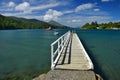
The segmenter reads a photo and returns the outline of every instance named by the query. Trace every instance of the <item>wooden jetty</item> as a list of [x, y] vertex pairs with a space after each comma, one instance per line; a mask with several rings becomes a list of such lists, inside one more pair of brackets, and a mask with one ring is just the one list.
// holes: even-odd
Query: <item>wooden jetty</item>
[[83, 46], [78, 37], [76, 33], [73, 33], [70, 39], [70, 40], [66, 46], [68, 47], [64, 48], [64, 49], [59, 59], [57, 65], [56, 63], [55, 69], [66, 69], [81, 70], [88, 70], [93, 69], [93, 65], [92, 62], [86, 52]]
[[83, 46], [81, 42], [76, 33], [71, 33], [70, 31], [66, 33], [54, 42], [51, 45], [51, 71], [48, 72], [45, 77], [41, 79], [41, 77], [34, 79], [37, 80], [96, 80], [95, 74], [93, 70], [94, 70], [93, 64], [91, 60]]

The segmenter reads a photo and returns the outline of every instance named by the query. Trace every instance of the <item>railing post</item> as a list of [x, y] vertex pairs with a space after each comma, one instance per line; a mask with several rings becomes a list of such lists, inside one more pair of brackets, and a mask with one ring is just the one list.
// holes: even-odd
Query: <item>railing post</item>
[[64, 47], [64, 43], [65, 37], [63, 37], [63, 45]]
[[64, 43], [63, 45], [64, 41], [63, 43], [63, 36], [61, 39], [61, 45], [63, 49]]
[[51, 68], [53, 71], [54, 67], [54, 57], [53, 53], [54, 49], [53, 51], [53, 45], [51, 45]]
[[[53, 70], [59, 58], [64, 47], [69, 40], [70, 36], [70, 31], [66, 33], [54, 42], [51, 44], [51, 69]], [[55, 43], [57, 46], [57, 48], [54, 52], [54, 47]], [[57, 56], [57, 57], [56, 58], [56, 56]]]
[[60, 39], [58, 42], [58, 55], [60, 51]]

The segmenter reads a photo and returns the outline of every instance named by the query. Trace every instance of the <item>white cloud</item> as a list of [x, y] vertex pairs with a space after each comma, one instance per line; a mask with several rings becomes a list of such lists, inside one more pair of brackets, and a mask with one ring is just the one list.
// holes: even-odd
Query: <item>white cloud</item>
[[21, 15], [17, 17], [23, 17], [29, 19], [35, 19], [42, 20], [43, 16], [30, 15]]
[[23, 18], [31, 19], [35, 19], [42, 20], [43, 16], [39, 15], [28, 15], [21, 13], [23, 12], [19, 13], [20, 12], [16, 13], [2, 13], [2, 15], [7, 16], [13, 16]]
[[60, 3], [56, 3], [52, 4], [53, 3], [43, 5], [35, 6], [31, 6], [30, 3], [26, 2], [24, 2], [15, 7], [16, 12], [17, 11], [21, 11], [26, 14], [27, 13], [31, 13], [33, 11], [37, 10], [41, 10], [49, 8], [55, 7], [60, 5]]
[[111, 19], [111, 17], [107, 16], [91, 16], [87, 17], [89, 20], [94, 21], [105, 21]]
[[95, 5], [91, 3], [85, 3], [87, 4], [78, 5], [80, 6], [76, 7], [75, 11], [77, 12], [83, 10], [90, 9], [94, 7]]
[[103, 2], [108, 2], [112, 0], [110, 0], [100, 0]]
[[8, 3], [8, 7], [15, 7], [16, 4], [15, 3], [11, 1], [11, 2]]
[[81, 22], [81, 20], [77, 19], [78, 20], [74, 19], [70, 22], [77, 23]]
[[22, 12], [26, 13], [30, 12], [30, 4], [28, 2], [24, 2], [15, 7], [15, 10], [20, 11], [24, 11]]
[[64, 14], [62, 12], [50, 9], [49, 9], [43, 17], [44, 20], [47, 21], [54, 20], [58, 20], [58, 17]]
[[99, 11], [101, 10], [97, 8], [95, 9], [93, 10], [95, 11]]
[[2, 8], [3, 9], [0, 9], [1, 12], [3, 12], [6, 11], [4, 12], [13, 11], [13, 9], [11, 8], [6, 9]]
[[[37, 4], [45, 5], [46, 4], [53, 4], [53, 5], [57, 3], [59, 3], [59, 5], [64, 5], [65, 6], [69, 4], [70, 2], [70, 0], [69, 1], [65, 0], [32, 0], [35, 2], [36, 1]], [[33, 2], [32, 1], [32, 3], [33, 3]]]
[[[60, 6], [67, 4], [67, 3], [65, 0], [63, 4], [62, 2], [64, 1], [60, 2], [62, 1], [50, 0], [46, 1], [42, 0], [38, 1], [40, 0], [23, 0], [24, 2], [17, 4], [19, 5], [16, 4], [12, 1], [11, 1], [7, 3], [3, 2], [2, 4], [1, 2], [2, 6], [0, 8], [0, 12], [1, 10], [4, 14], [4, 11], [11, 12], [16, 12], [14, 13], [19, 12], [25, 14], [29, 14], [33, 13], [33, 11], [39, 12], [38, 11], [46, 9], [55, 7]], [[35, 1], [35, 2], [33, 5], [32, 2]]]
[[106, 16], [102, 15], [98, 16], [85, 16], [81, 15], [77, 16], [73, 16], [69, 15], [70, 16], [61, 17], [61, 19], [59, 21], [60, 23], [74, 27], [78, 27], [79, 25], [79, 27], [85, 24], [85, 23], [89, 23], [93, 21], [97, 21], [98, 23], [102, 23], [110, 21], [112, 18], [111, 16]]
[[[95, 7], [96, 3], [95, 4], [89, 3], [85, 3], [87, 4], [83, 4], [78, 6], [73, 10], [64, 11], [63, 13], [66, 14], [77, 12], [86, 10], [91, 9]], [[99, 9], [94, 9], [94, 11], [99, 11]]]
[[55, 7], [61, 5], [59, 3], [51, 4], [53, 3], [49, 4], [43, 5], [31, 7], [31, 10], [40, 10], [50, 8]]
[[74, 10], [69, 10], [67, 11], [63, 11], [64, 14], [67, 14], [75, 12]]
[[[59, 1], [54, 2], [52, 3], [48, 3], [48, 1], [44, 3], [40, 3], [39, 5], [39, 2], [35, 4], [31, 4], [31, 2], [29, 2], [29, 0], [23, 0], [28, 2], [24, 2], [17, 5], [13, 2], [14, 3], [10, 2], [12, 3], [9, 2], [9, 6], [7, 2], [4, 8], [0, 7], [0, 11], [3, 11], [0, 13], [4, 13], [4, 15], [8, 16], [12, 16], [28, 18], [31, 19], [29, 18], [34, 18], [36, 19], [48, 21], [52, 20], [56, 20], [63, 24], [73, 26], [80, 26], [86, 23], [87, 22], [95, 21], [102, 22], [109, 21], [111, 19], [107, 13], [108, 12], [105, 12], [99, 9], [99, 8], [96, 3], [89, 3], [83, 4], [71, 9], [67, 10], [64, 9], [64, 11], [60, 11], [51, 9], [50, 8], [58, 7], [60, 8], [63, 4]], [[44, 9], [48, 9], [43, 16], [42, 14], [43, 14]], [[12, 12], [9, 10], [13, 9], [13, 11]], [[43, 11], [41, 11], [41, 14], [40, 11], [40, 10], [43, 10]], [[6, 10], [5, 12], [2, 10]], [[32, 1], [33, 1], [35, 0], [30, 0]], [[45, 0], [41, 0], [43, 1]], [[14, 8], [13, 6], [14, 4]]]
[[2, 13], [2, 15], [9, 16], [17, 16], [21, 14], [22, 13]]
[[14, 2], [10, 1], [11, 2], [6, 2], [8, 3], [4, 2], [0, 3], [1, 7], [0, 5], [0, 8], [1, 13], [4, 12], [14, 11], [14, 9], [16, 5]]

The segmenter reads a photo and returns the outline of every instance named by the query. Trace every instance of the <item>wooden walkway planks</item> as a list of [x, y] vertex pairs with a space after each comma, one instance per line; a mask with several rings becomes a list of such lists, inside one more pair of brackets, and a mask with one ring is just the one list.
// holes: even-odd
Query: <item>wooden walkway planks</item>
[[87, 56], [85, 55], [84, 48], [83, 48], [81, 43], [76, 33], [73, 33], [72, 37], [68, 44], [69, 45], [65, 45], [67, 46], [65, 47], [63, 52], [60, 57], [56, 66], [55, 65], [55, 69], [65, 69], [80, 70], [88, 70], [93, 69], [89, 66], [92, 66], [90, 64], [92, 64], [92, 62], [90, 63], [90, 62]]
[[54, 70], [50, 70], [46, 75], [47, 76], [42, 77], [40, 76], [32, 80], [97, 80], [95, 74], [93, 70], [93, 66], [92, 62], [84, 49], [84, 48], [78, 37], [76, 33], [73, 33], [72, 38], [71, 36], [70, 40], [67, 45], [65, 45], [64, 49], [57, 63], [57, 65], [56, 65]]

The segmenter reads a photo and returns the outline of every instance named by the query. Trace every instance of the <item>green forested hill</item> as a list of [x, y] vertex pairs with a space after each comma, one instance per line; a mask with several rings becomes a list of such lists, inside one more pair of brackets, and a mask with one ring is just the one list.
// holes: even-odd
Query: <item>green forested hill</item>
[[81, 29], [112, 29], [116, 28], [117, 30], [117, 28], [120, 29], [120, 22], [115, 22], [103, 23], [99, 24], [95, 21], [96, 22], [87, 23], [82, 26]]
[[32, 29], [45, 28], [51, 26], [53, 28], [67, 28], [67, 26], [62, 26], [60, 25], [61, 26], [57, 25], [58, 26], [45, 22], [34, 19], [27, 19], [23, 18], [11, 17], [7, 17], [0, 14], [0, 29]]

